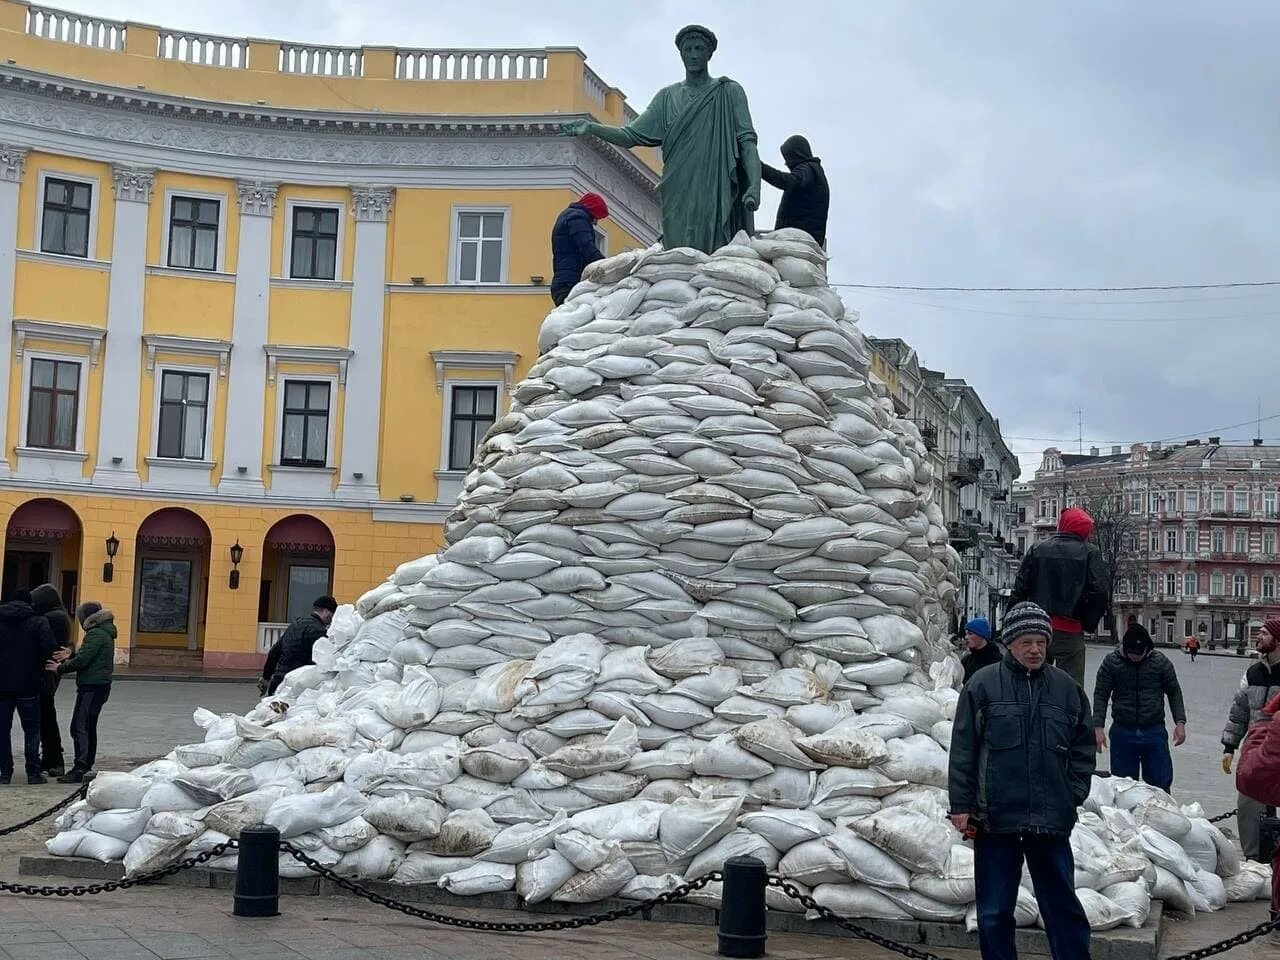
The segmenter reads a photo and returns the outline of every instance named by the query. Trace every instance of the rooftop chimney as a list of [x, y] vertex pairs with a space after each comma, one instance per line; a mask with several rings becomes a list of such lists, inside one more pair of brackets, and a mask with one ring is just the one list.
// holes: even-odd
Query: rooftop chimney
[[1153, 441], [1150, 446], [1151, 451], [1155, 452], [1159, 452], [1162, 448], [1162, 441]]
[[1208, 443], [1214, 445], [1221, 445], [1221, 437], [1216, 437], [1212, 436], [1208, 438]]
[[1261, 447], [1263, 444], [1263, 438], [1254, 438], [1252, 442], [1254, 447]]
[[1090, 457], [1099, 457], [1099, 449], [1096, 445], [1090, 448]]
[[1122, 451], [1121, 445], [1113, 445], [1111, 449], [1111, 455], [1120, 455]]
[[1198, 439], [1187, 440], [1186, 446], [1191, 447], [1199, 446], [1202, 442]]

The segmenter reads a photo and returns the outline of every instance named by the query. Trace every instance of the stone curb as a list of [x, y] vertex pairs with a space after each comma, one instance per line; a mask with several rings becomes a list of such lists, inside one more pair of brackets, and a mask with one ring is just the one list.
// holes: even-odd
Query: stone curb
[[[513, 892], [464, 897], [448, 893], [431, 884], [405, 885], [379, 881], [363, 882], [371, 891], [409, 903], [456, 908], [474, 920], [478, 911], [498, 911], [549, 916], [585, 916], [633, 905], [633, 901], [611, 899], [589, 904], [540, 903], [535, 905], [523, 904]], [[957, 922], [859, 920], [859, 925], [874, 933], [906, 944], [942, 949], [977, 950], [977, 938]], [[1094, 960], [1156, 960], [1163, 905], [1156, 901], [1146, 924], [1140, 930], [1127, 927], [1093, 933], [1091, 954]], [[22, 876], [60, 877], [99, 881], [122, 878], [123, 865], [72, 858], [22, 856], [19, 871]], [[802, 913], [769, 911], [766, 921], [768, 931], [853, 939], [855, 935], [828, 921], [808, 921]], [[652, 922], [717, 925], [720, 911], [706, 906], [684, 903], [657, 906], [632, 918]], [[234, 886], [234, 873], [196, 867], [165, 879], [163, 885], [231, 891]], [[301, 879], [280, 878], [280, 894], [286, 896], [339, 896], [353, 899], [356, 895], [318, 877]], [[1042, 929], [1025, 927], [1017, 932], [1017, 947], [1023, 955], [1049, 955], [1048, 943]]]

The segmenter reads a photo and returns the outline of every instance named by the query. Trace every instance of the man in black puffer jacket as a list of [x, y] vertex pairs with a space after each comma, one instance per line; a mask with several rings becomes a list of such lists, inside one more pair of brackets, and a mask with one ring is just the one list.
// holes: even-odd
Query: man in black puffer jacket
[[315, 642], [326, 635], [328, 627], [337, 608], [337, 603], [332, 596], [321, 596], [314, 601], [312, 613], [293, 622], [269, 652], [258, 688], [266, 694], [273, 694], [289, 672], [314, 662], [313, 649]]
[[569, 205], [557, 218], [551, 234], [553, 269], [550, 291], [555, 306], [563, 304], [571, 290], [580, 281], [586, 265], [604, 258], [596, 243], [595, 223], [608, 217], [608, 208], [604, 199], [595, 193], [587, 193], [578, 201]]
[[[56, 693], [60, 678], [58, 672], [45, 670], [40, 697], [41, 720], [40, 725], [42, 746], [41, 763], [43, 771], [49, 776], [59, 777], [65, 774], [64, 757], [56, 709]], [[58, 590], [51, 584], [42, 584], [31, 591], [32, 604], [35, 610], [47, 620], [52, 631], [55, 649], [69, 649], [71, 645], [71, 619], [64, 606]]]
[[1105, 726], [1108, 703], [1112, 706], [1113, 723], [1111, 728], [1112, 774], [1143, 780], [1166, 791], [1171, 789], [1173, 768], [1165, 725], [1165, 702], [1166, 696], [1174, 719], [1174, 746], [1180, 746], [1186, 739], [1186, 708], [1174, 666], [1163, 653], [1156, 650], [1149, 634], [1140, 624], [1134, 623], [1128, 627], [1119, 650], [1108, 655], [1098, 669], [1095, 682], [1093, 719], [1097, 749], [1101, 752], [1107, 745]]
[[24, 736], [25, 767], [29, 784], [42, 784], [48, 782], [40, 767], [40, 697], [46, 665], [54, 649], [53, 635], [47, 620], [37, 613], [26, 590], [16, 590], [0, 608], [0, 660], [5, 666], [0, 672], [0, 783], [10, 784], [14, 770], [10, 736], [14, 710], [19, 714]]
[[762, 163], [761, 168], [762, 179], [784, 192], [778, 208], [775, 229], [796, 228], [806, 231], [817, 243], [825, 248], [830, 197], [828, 182], [820, 160], [812, 155], [811, 147], [805, 136], [793, 135], [782, 144], [781, 152], [788, 169], [784, 171]]
[[974, 837], [976, 898], [980, 948], [984, 957], [1016, 957], [1014, 912], [1024, 860], [1030, 873], [1053, 957], [1088, 960], [1090, 925], [1075, 893], [1074, 860], [1069, 838], [1077, 819], [1077, 808], [1088, 795], [1096, 761], [1088, 697], [1067, 673], [1047, 663], [1047, 648], [1053, 631], [1048, 613], [1033, 603], [1021, 603], [1008, 610], [1002, 625], [1007, 652], [1002, 662], [980, 669], [961, 691], [952, 734], [948, 782], [952, 822], [962, 834]]

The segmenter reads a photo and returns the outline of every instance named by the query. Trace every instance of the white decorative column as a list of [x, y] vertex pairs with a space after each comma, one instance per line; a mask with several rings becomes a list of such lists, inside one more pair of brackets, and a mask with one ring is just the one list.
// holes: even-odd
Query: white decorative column
[[0, 478], [10, 476], [9, 453], [7, 404], [9, 396], [12, 343], [13, 306], [14, 302], [19, 193], [28, 149], [0, 142], [0, 319], [3, 323], [3, 330], [0, 334]]
[[232, 339], [233, 345], [228, 390], [226, 425], [219, 493], [263, 496], [262, 457], [265, 412], [263, 408], [267, 359], [264, 349], [268, 333], [272, 219], [275, 208], [277, 184], [259, 181], [239, 181], [238, 186], [240, 220]]
[[375, 500], [379, 497], [378, 474], [386, 270], [387, 233], [393, 193], [390, 188], [353, 187], [353, 215], [356, 221], [353, 278], [348, 346], [352, 352], [348, 367], [345, 393], [341, 469], [337, 496], [346, 499]]
[[136, 487], [140, 485], [137, 462], [142, 362], [141, 338], [143, 327], [147, 224], [155, 170], [113, 164], [112, 173], [115, 198], [112, 261], [108, 292], [106, 344], [97, 461], [92, 483], [99, 486]]

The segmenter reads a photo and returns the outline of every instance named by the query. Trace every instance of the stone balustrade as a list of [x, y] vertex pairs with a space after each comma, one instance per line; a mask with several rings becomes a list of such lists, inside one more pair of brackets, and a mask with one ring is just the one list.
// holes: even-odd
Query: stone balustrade
[[158, 34], [157, 57], [200, 65], [239, 69], [248, 68], [249, 42], [245, 39], [205, 35], [160, 29]]
[[27, 32], [33, 35], [57, 41], [121, 52], [125, 48], [126, 27], [123, 23], [100, 17], [92, 17], [65, 11], [32, 5], [27, 8]]
[[548, 59], [547, 50], [537, 49], [503, 50], [473, 50], [451, 49], [435, 50], [401, 49], [396, 51], [396, 79], [414, 80], [546, 80]]
[[298, 44], [281, 43], [277, 70], [282, 73], [330, 77], [363, 77], [364, 54], [361, 48], [332, 47]]

